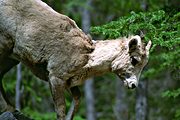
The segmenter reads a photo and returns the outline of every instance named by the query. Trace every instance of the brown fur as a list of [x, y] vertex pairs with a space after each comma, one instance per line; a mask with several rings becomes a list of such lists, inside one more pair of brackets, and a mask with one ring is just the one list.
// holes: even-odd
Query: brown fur
[[[30, 68], [31, 71], [38, 77], [44, 80], [49, 80], [50, 73], [54, 75], [60, 79], [67, 80], [71, 77], [74, 71], [80, 71], [83, 66], [85, 66], [88, 61], [88, 54], [92, 52], [94, 48], [91, 41], [77, 26], [73, 20], [66, 16], [57, 13], [50, 8], [50, 7], [38, 0], [5, 0], [0, 2], [0, 57], [0, 73], [2, 76], [10, 69], [20, 61]], [[12, 60], [12, 63], [7, 62]]]

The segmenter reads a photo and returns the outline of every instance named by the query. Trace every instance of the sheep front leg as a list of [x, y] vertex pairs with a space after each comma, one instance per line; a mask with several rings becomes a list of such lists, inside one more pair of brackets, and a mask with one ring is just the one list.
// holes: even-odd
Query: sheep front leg
[[56, 77], [50, 77], [50, 81], [49, 81], [52, 94], [55, 106], [55, 108], [57, 115], [57, 120], [65, 120], [66, 113], [65, 115], [66, 108], [65, 99], [64, 93], [65, 91], [65, 82], [62, 80]]
[[73, 120], [73, 117], [76, 112], [77, 112], [80, 102], [81, 93], [78, 87], [76, 86], [71, 88], [70, 89], [71, 93], [73, 98], [73, 100], [71, 104], [71, 106], [69, 110], [68, 114], [66, 118], [66, 120]]

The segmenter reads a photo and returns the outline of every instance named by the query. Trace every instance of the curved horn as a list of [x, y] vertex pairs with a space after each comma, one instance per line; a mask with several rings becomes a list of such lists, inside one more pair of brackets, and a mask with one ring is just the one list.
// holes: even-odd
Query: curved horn
[[140, 37], [143, 38], [145, 37], [145, 33], [144, 35], [143, 31], [140, 31]]

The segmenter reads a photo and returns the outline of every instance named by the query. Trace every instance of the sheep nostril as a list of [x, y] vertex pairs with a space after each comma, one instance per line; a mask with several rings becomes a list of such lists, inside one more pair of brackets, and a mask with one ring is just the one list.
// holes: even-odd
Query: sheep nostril
[[133, 83], [131, 88], [133, 89], [136, 88], [136, 85], [134, 84]]

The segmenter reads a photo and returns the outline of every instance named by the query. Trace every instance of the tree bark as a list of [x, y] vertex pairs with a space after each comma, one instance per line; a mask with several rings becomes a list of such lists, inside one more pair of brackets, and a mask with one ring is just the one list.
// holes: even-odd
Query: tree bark
[[114, 112], [115, 114], [116, 120], [128, 120], [128, 108], [127, 101], [125, 101], [126, 95], [127, 94], [124, 86], [123, 85], [122, 81], [118, 78], [116, 78], [116, 99], [114, 108]]
[[147, 80], [144, 80], [140, 81], [138, 88], [136, 90], [136, 109], [135, 107], [136, 115], [136, 120], [147, 120], [148, 116], [148, 112], [147, 107], [148, 109], [147, 105], [148, 106], [147, 102], [147, 98], [148, 88], [147, 90], [148, 85], [148, 81]]
[[[147, 111], [148, 107], [147, 97], [148, 91], [148, 80], [140, 80], [139, 85], [136, 90], [136, 105], [135, 109], [136, 113], [136, 120], [147, 120], [148, 118], [148, 109]], [[141, 8], [145, 11], [149, 10], [148, 9], [148, 5], [147, 0], [143, 0], [141, 3]], [[142, 31], [144, 35], [146, 32], [146, 31]]]
[[86, 80], [85, 85], [85, 92], [86, 106], [87, 116], [87, 120], [96, 120], [95, 113], [94, 97], [93, 86], [94, 82], [93, 78]]
[[21, 83], [22, 77], [21, 68], [21, 64], [20, 62], [17, 66], [17, 74], [16, 87], [16, 91], [15, 102], [15, 106], [17, 110], [20, 110], [21, 108], [20, 100], [21, 96]]
[[[85, 83], [85, 87], [84, 85], [85, 92], [86, 106], [87, 116], [87, 120], [96, 120], [95, 113], [94, 97], [93, 86], [94, 81], [92, 77], [91, 79], [86, 80]], [[82, 17], [82, 28], [85, 33], [89, 33], [90, 25], [91, 25], [90, 18], [90, 11], [87, 9], [92, 6], [91, 5], [92, 0], [87, 0], [86, 4], [86, 8], [83, 8]]]

